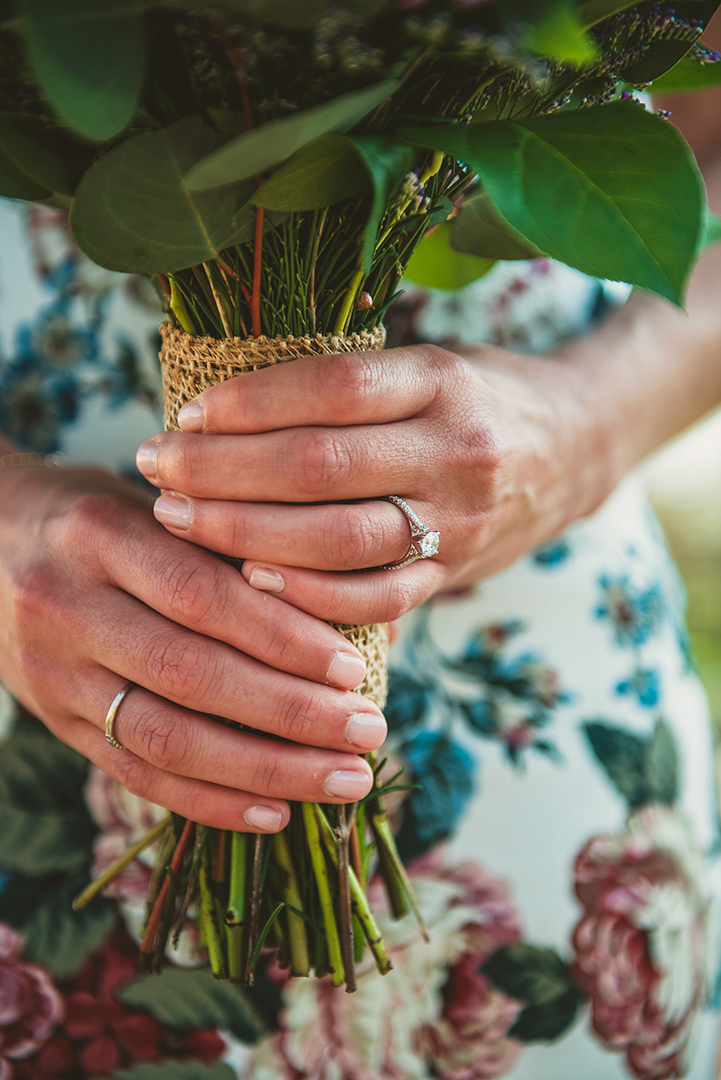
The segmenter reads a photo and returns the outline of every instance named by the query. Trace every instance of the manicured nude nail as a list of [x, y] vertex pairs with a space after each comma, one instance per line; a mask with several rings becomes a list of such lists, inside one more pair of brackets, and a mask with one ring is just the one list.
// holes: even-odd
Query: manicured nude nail
[[366, 675], [366, 664], [360, 656], [341, 651], [336, 653], [328, 668], [327, 675], [328, 682], [349, 690], [356, 689], [363, 681]]
[[256, 805], [246, 810], [244, 814], [244, 820], [251, 827], [271, 832], [275, 832], [279, 830], [282, 822], [282, 816], [280, 811], [272, 807], [265, 805]]
[[346, 726], [345, 737], [349, 743], [364, 750], [372, 750], [378, 748], [383, 742], [387, 733], [387, 726], [383, 716], [373, 713], [365, 712], [352, 715]]
[[325, 792], [329, 795], [354, 801], [364, 797], [370, 790], [372, 782], [366, 773], [348, 770], [337, 770], [329, 775], [325, 782]]
[[156, 501], [154, 505], [154, 514], [157, 520], [166, 525], [180, 529], [187, 530], [193, 522], [193, 505], [188, 499], [181, 495], [171, 492], [164, 492]]
[[200, 433], [204, 430], [205, 416], [203, 403], [198, 399], [185, 405], [180, 409], [177, 419], [179, 427], [182, 431], [194, 433]]
[[144, 443], [138, 450], [136, 456], [136, 464], [139, 471], [147, 478], [151, 480], [157, 480], [157, 467], [158, 445], [152, 441]]
[[282, 591], [285, 584], [283, 577], [277, 572], [271, 569], [263, 567], [255, 567], [251, 572], [248, 582], [253, 588], [274, 593], [278, 593]]

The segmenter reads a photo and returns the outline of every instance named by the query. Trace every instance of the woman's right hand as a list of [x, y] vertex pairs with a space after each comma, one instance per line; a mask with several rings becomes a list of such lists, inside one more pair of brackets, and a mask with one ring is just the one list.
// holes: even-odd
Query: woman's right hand
[[[285, 799], [342, 803], [362, 798], [371, 788], [372, 774], [368, 764], [356, 755], [381, 745], [386, 729], [381, 713], [368, 699], [350, 692], [364, 677], [364, 663], [356, 649], [331, 627], [274, 597], [251, 588], [237, 570], [206, 551], [171, 535], [153, 519], [149, 501], [127, 482], [102, 470], [24, 465], [0, 470], [0, 600], [3, 630], [0, 642], [0, 678], [15, 696], [59, 738], [84, 754], [135, 794], [206, 825], [249, 832], [273, 832], [287, 825], [289, 811]], [[127, 749], [115, 750], [105, 741], [104, 722], [110, 703], [127, 680], [136, 684], [118, 710], [114, 734]], [[223, 726], [203, 713], [219, 715], [293, 742], [279, 741]]]

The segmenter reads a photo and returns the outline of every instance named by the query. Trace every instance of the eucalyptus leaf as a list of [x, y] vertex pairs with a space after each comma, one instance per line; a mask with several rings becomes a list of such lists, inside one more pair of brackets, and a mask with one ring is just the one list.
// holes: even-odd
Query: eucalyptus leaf
[[187, 171], [184, 182], [188, 191], [198, 191], [259, 175], [286, 160], [317, 137], [328, 134], [348, 131], [366, 115], [390, 96], [400, 84], [397, 80], [390, 79], [358, 91], [341, 95], [321, 105], [265, 124], [251, 131], [246, 132], [204, 158]]
[[702, 243], [702, 250], [718, 242], [721, 238], [721, 217], [713, 213], [709, 210], [707, 213]]
[[359, 161], [358, 152], [352, 140], [340, 135], [327, 135], [316, 139], [298, 152], [257, 189], [251, 200], [254, 205], [277, 211], [298, 211], [324, 208], [340, 200], [354, 197], [370, 190], [371, 180]]
[[72, 195], [81, 176], [91, 162], [93, 154], [89, 147], [52, 128], [35, 116], [0, 111], [0, 194], [7, 194], [3, 189], [8, 167], [27, 178], [28, 189], [43, 189], [46, 195], [13, 195], [8, 192], [8, 197], [48, 198], [53, 192], [65, 195]]
[[494, 260], [524, 260], [537, 257], [541, 254], [538, 250], [513, 231], [495, 211], [493, 204], [487, 194], [482, 192], [463, 202], [459, 217], [454, 220], [451, 235], [451, 245], [455, 250]]
[[560, 0], [536, 22], [531, 25], [528, 37], [528, 44], [540, 56], [558, 59], [579, 65], [592, 63], [597, 54], [595, 44], [587, 35], [572, 0]]
[[482, 184], [502, 219], [540, 252], [596, 277], [625, 281], [680, 303], [682, 293], [701, 240], [705, 204], [703, 182], [688, 145], [672, 125], [631, 102], [617, 102], [591, 110], [577, 110], [524, 119], [418, 129], [400, 128], [400, 136], [466, 160], [477, 171]]
[[159, 1022], [181, 1030], [196, 1029], [227, 1028], [238, 1038], [247, 1043], [254, 1043], [268, 1032], [267, 1024], [256, 1008], [250, 992], [232, 983], [214, 979], [208, 967], [189, 969], [167, 969], [160, 975], [145, 975], [126, 984], [115, 994], [118, 1000], [131, 1007], [146, 1010]]
[[483, 258], [455, 250], [451, 245], [453, 223], [443, 223], [425, 236], [417, 246], [406, 268], [404, 279], [425, 287], [448, 291], [454, 291], [464, 287], [483, 276], [492, 268], [496, 260]]
[[63, 120], [82, 135], [95, 140], [110, 139], [125, 127], [135, 111], [142, 85], [144, 61], [142, 17], [140, 0], [17, 0], [30, 60], [47, 99]]
[[251, 209], [234, 217], [238, 204], [247, 200], [254, 187], [254, 181], [226, 185], [208, 192], [188, 192], [181, 181], [190, 166], [222, 142], [224, 136], [199, 116], [191, 116], [156, 132], [144, 132], [127, 139], [93, 164], [79, 184], [70, 218], [71, 228], [78, 245], [92, 260], [109, 269], [146, 274], [183, 269], [215, 257], [225, 247], [247, 241], [253, 236], [255, 216]]
[[701, 63], [690, 55], [686, 55], [673, 67], [654, 81], [652, 87], [653, 93], [676, 93], [721, 85], [721, 62]]

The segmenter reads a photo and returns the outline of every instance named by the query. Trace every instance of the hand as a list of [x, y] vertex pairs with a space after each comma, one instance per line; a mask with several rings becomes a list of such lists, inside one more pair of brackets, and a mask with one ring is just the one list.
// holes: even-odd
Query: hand
[[[243, 575], [254, 587], [266, 590], [325, 620], [362, 623], [393, 620], [439, 590], [465, 585], [504, 567], [577, 517], [595, 509], [610, 488], [598, 461], [592, 426], [587, 422], [578, 380], [569, 361], [520, 357], [497, 348], [478, 348], [466, 358], [430, 346], [369, 353], [301, 359], [232, 379], [208, 390], [182, 412], [183, 432], [159, 434], [139, 449], [138, 466], [151, 482], [167, 490], [155, 504], [155, 516], [174, 534], [245, 560]], [[401, 559], [409, 548], [409, 524], [399, 508], [379, 498], [391, 492], [406, 499], [424, 523], [441, 532], [439, 555], [401, 569], [352, 574]]]
[[[329, 802], [351, 802], [367, 793], [373, 781], [369, 765], [355, 754], [377, 747], [385, 736], [385, 722], [376, 706], [348, 690], [362, 681], [365, 666], [358, 652], [335, 630], [276, 598], [252, 590], [236, 570], [210, 554], [167, 534], [154, 520], [146, 498], [129, 484], [102, 471], [24, 466], [0, 471], [0, 603], [3, 631], [0, 643], [0, 676], [14, 695], [58, 736], [123, 783], [132, 793], [217, 828], [272, 832], [288, 824], [287, 799]], [[137, 683], [119, 709], [114, 734], [128, 750], [116, 751], [104, 740], [104, 720], [112, 699], [128, 679]], [[204, 713], [223, 716], [302, 745], [295, 745], [222, 726]]]

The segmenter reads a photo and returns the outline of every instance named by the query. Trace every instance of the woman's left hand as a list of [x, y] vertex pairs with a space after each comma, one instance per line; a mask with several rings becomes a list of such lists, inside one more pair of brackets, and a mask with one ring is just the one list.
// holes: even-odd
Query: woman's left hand
[[[242, 572], [251, 585], [274, 593], [316, 617], [336, 622], [363, 623], [391, 621], [440, 590], [464, 586], [506, 566], [573, 520], [595, 509], [610, 489], [602, 454], [571, 359], [526, 358], [491, 346], [468, 350], [466, 359], [431, 345], [377, 352], [305, 358], [241, 376], [210, 388], [181, 412], [182, 431], [158, 434], [138, 450], [138, 468], [164, 492], [155, 504], [155, 516], [173, 533], [216, 552], [245, 559]], [[402, 511], [382, 496], [401, 495], [425, 524], [441, 533], [438, 555], [396, 570], [372, 570], [403, 558], [410, 547], [410, 527]]]

